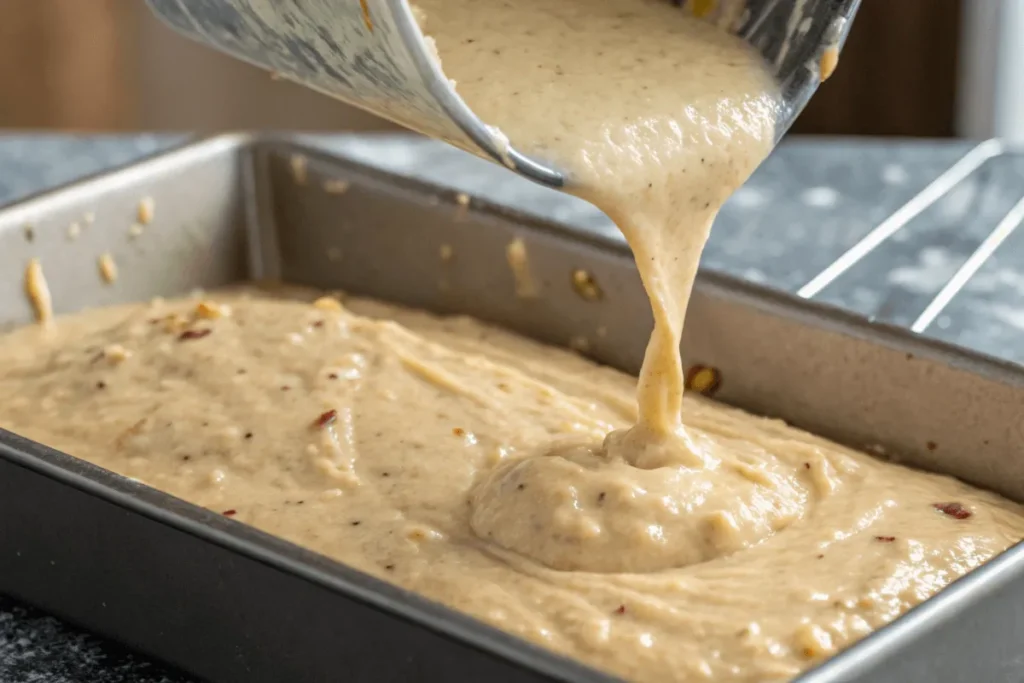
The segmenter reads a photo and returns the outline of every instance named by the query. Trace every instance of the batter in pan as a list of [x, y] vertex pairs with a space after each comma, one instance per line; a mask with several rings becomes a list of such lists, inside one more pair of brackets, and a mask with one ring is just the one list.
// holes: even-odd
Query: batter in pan
[[0, 338], [0, 425], [299, 543], [598, 667], [637, 681], [760, 681], [788, 679], [881, 626], [1024, 537], [1020, 506], [952, 480], [887, 464], [784, 425], [686, 396], [678, 350], [685, 307], [708, 228], [717, 210], [771, 149], [778, 96], [758, 57], [732, 38], [656, 0], [423, 0], [420, 24], [434, 39], [445, 70], [473, 109], [522, 148], [570, 171], [574, 192], [597, 203], [620, 225], [634, 251], [657, 322], [639, 381], [469, 319], [443, 319], [370, 301], [302, 300], [253, 292], [90, 312]]
[[783, 681], [881, 626], [1024, 536], [1024, 518], [1018, 505], [952, 480], [887, 464], [775, 422], [686, 395], [683, 402], [687, 438], [704, 462], [641, 467], [598, 451], [605, 434], [636, 425], [635, 378], [469, 319], [442, 319], [369, 301], [299, 300], [249, 293], [92, 311], [0, 336], [0, 425], [337, 559], [600, 668], [637, 681]]

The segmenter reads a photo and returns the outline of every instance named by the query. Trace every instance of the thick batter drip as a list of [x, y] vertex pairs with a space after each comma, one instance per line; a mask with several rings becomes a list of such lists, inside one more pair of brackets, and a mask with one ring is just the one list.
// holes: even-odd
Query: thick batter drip
[[302, 545], [479, 617], [501, 628], [637, 681], [760, 681], [785, 679], [886, 623], [1024, 536], [1024, 517], [1019, 506], [956, 481], [884, 463], [775, 422], [687, 396], [683, 402], [688, 437], [718, 460], [711, 472], [679, 467], [648, 470], [588, 452], [607, 433], [636, 423], [635, 378], [464, 318], [442, 319], [367, 301], [307, 303], [224, 295], [213, 302], [183, 301], [88, 312], [0, 337], [0, 425]]
[[640, 422], [625, 439], [633, 443], [614, 450], [637, 466], [654, 467], [674, 461], [697, 466], [703, 457], [686, 443], [680, 421], [683, 376], [678, 350], [686, 305], [709, 228], [721, 205], [765, 157], [774, 143], [777, 88], [758, 55], [736, 38], [662, 0], [417, 0], [421, 27], [436, 45], [442, 66], [464, 100], [487, 123], [496, 126], [519, 148], [569, 172], [569, 191], [595, 203], [617, 223], [632, 248], [654, 309], [655, 329], [639, 382]]
[[[571, 191], [597, 204], [620, 226], [632, 249], [652, 305], [655, 324], [639, 380], [636, 423], [569, 450], [539, 453], [534, 459], [497, 470], [482, 488], [472, 523], [478, 532], [506, 547], [555, 567], [594, 571], [657, 570], [703, 561], [762, 540], [801, 516], [806, 493], [770, 460], [762, 462], [761, 481], [751, 480], [743, 466], [736, 470], [734, 450], [696, 441], [681, 422], [684, 379], [679, 347], [686, 306], [710, 226], [721, 205], [768, 153], [774, 140], [777, 99], [774, 83], [758, 56], [739, 40], [661, 0], [529, 0], [482, 2], [475, 0], [419, 0], [419, 22], [436, 46], [443, 68], [472, 109], [521, 148], [568, 171]], [[507, 492], [524, 480], [569, 480], [586, 487], [593, 480], [626, 476], [642, 478], [645, 494], [638, 499], [645, 518], [659, 521], [646, 529], [662, 542], [641, 554], [632, 516], [620, 510], [621, 519], [608, 519], [602, 541], [566, 545], [557, 520], [563, 513], [557, 499], [531, 500], [528, 507]]]

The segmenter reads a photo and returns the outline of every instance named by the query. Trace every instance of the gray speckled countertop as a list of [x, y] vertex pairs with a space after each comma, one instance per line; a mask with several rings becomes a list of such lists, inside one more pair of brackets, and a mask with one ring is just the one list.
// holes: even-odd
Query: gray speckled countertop
[[[974, 145], [961, 141], [795, 140], [786, 141], [727, 205], [717, 222], [704, 259], [704, 266], [793, 292], [932, 181]], [[907, 326], [950, 277], [1024, 193], [1024, 155], [1005, 155], [990, 161], [905, 227], [901, 232], [824, 291], [819, 298], [875, 318]], [[177, 683], [191, 680], [13, 602], [0, 597], [0, 683]], [[607, 218], [585, 203], [533, 185], [500, 168], [434, 142], [403, 136], [377, 137], [312, 137], [311, 142], [381, 167], [421, 177], [547, 217], [615, 234]], [[1024, 343], [1017, 342], [1024, 331], [1024, 230], [1011, 235], [926, 333], [933, 336], [1017, 362], [1024, 362]], [[125, 163], [181, 142], [183, 136], [82, 137], [78, 136], [0, 136], [0, 205], [101, 170]]]

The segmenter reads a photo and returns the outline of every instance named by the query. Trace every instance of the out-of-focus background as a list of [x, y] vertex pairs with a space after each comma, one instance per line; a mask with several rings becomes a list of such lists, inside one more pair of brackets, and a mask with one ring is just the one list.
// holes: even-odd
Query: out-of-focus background
[[[141, 0], [4, 0], [0, 8], [0, 128], [127, 131], [163, 129], [196, 130], [279, 128], [333, 130], [382, 130], [392, 125], [290, 83], [271, 80], [265, 73], [177, 37], [150, 16]], [[1024, 25], [1024, 0], [864, 0], [837, 73], [820, 91], [793, 130], [799, 133], [876, 135], [982, 137], [996, 133], [1000, 126], [1024, 126], [1024, 116], [1015, 116], [1013, 98], [1024, 94], [1008, 66]]]

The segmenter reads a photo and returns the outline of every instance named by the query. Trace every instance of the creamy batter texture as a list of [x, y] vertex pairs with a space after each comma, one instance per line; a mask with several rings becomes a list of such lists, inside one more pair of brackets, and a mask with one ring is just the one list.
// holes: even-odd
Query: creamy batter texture
[[1021, 507], [956, 481], [884, 463], [784, 425], [687, 395], [683, 402], [687, 433], [708, 461], [699, 469], [683, 463], [643, 469], [593, 452], [605, 434], [636, 424], [635, 378], [469, 319], [443, 319], [370, 301], [300, 300], [249, 293], [91, 311], [0, 336], [0, 426], [4, 427], [330, 556], [570, 656], [636, 681], [783, 681], [889, 621], [1024, 536]]

